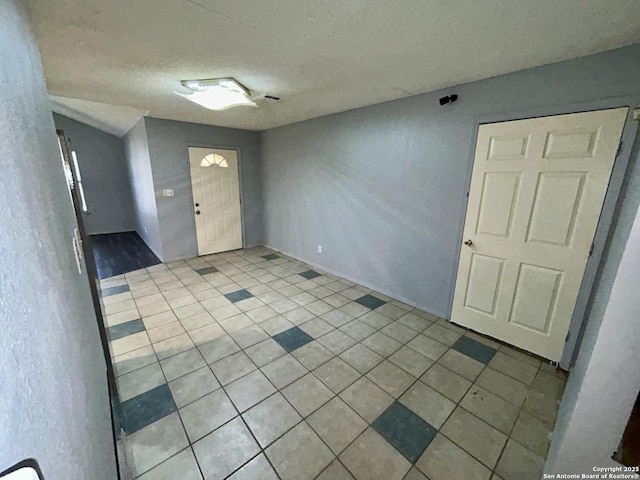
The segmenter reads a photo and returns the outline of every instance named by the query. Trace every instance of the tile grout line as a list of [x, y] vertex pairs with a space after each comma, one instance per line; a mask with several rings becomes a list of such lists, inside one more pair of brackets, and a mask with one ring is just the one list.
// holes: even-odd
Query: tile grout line
[[[511, 440], [520, 444], [517, 440], [512, 437], [513, 432], [521, 416], [524, 411], [524, 406], [529, 393], [533, 388], [533, 381], [532, 384], [527, 392], [527, 394], [524, 399], [521, 406], [519, 408], [518, 413], [514, 422], [507, 436], [507, 440], [503, 446], [496, 462], [495, 468], [492, 471], [493, 474], [497, 475], [496, 471], [501, 461], [505, 451], [508, 444]], [[534, 382], [536, 377], [543, 367], [541, 362], [536, 369], [536, 374], [534, 377]], [[529, 449], [523, 445], [524, 448]], [[534, 414], [533, 416], [537, 418]]]
[[[172, 393], [172, 401], [176, 410], [171, 413], [176, 413], [177, 415], [188, 443], [188, 446], [180, 451], [159, 463], [153, 466], [146, 471], [140, 474], [135, 478], [138, 478], [146, 473], [151, 470], [157, 467], [185, 450], [189, 449], [191, 452], [201, 475], [203, 479], [204, 477], [203, 473], [192, 446], [192, 444], [187, 433], [185, 425], [179, 412], [179, 409], [173, 398]], [[165, 383], [170, 392], [169, 382], [163, 369], [159, 359], [156, 351], [149, 337], [151, 347], [153, 352], [154, 352], [154, 356], [159, 367], [165, 380]], [[148, 337], [148, 332], [145, 324], [145, 332], [147, 332]], [[166, 297], [162, 295], [165, 299], [166, 302]], [[131, 371], [127, 373], [132, 373]], [[142, 321], [142, 315], [141, 318]], [[155, 284], [155, 279], [154, 282]], [[140, 367], [143, 368], [145, 367]], [[165, 418], [167, 417], [162, 417]]]
[[[490, 367], [486, 363], [476, 378], [467, 389], [465, 393], [457, 403], [456, 401], [456, 407], [462, 408], [466, 412], [473, 416], [487, 425], [506, 436], [506, 440], [496, 460], [494, 467], [488, 468], [492, 474], [497, 474], [496, 471], [509, 440], [517, 441], [511, 437], [511, 435], [519, 417], [524, 409], [524, 400], [522, 406], [518, 407], [518, 414], [512, 426], [511, 426], [509, 434], [506, 434], [472, 412], [466, 409], [461, 403], [476, 383], [478, 377], [479, 378], [483, 371]], [[489, 467], [474, 455], [438, 429], [438, 433], [440, 433], [459, 448], [486, 467]], [[454, 408], [442, 425], [444, 426], [453, 413], [457, 409]], [[536, 375], [540, 370], [541, 366], [539, 365], [536, 371]], [[533, 389], [529, 386], [528, 386], [529, 390]], [[488, 393], [498, 396], [491, 392]], [[481, 388], [484, 387], [477, 385]], [[510, 402], [506, 402], [512, 405]]]
[[[194, 315], [187, 317], [183, 318], [182, 320], [180, 319], [179, 319], [176, 314], [176, 321], [179, 322], [185, 331], [184, 333], [180, 333], [175, 335], [174, 336], [165, 338], [157, 342], [154, 342], [150, 341], [150, 344], [154, 350], [155, 353], [155, 348], [153, 348], [153, 344], [155, 343], [159, 343], [166, 340], [169, 340], [176, 337], [184, 334], [185, 333], [189, 333], [189, 331], [188, 330], [184, 328], [184, 324], [182, 324], [182, 321], [193, 316], [200, 315], [198, 314], [194, 314]], [[177, 353], [164, 358], [161, 360], [158, 357], [159, 361], [160, 361], [165, 360], [172, 357], [181, 354], [179, 353], [184, 353], [184, 351], [187, 351], [192, 349], [187, 349], [189, 350], [184, 350], [183, 352], [179, 352]], [[166, 310], [162, 312], [157, 312], [156, 314], [165, 313], [163, 312], [171, 311], [175, 316], [175, 311], [171, 308], [168, 309], [170, 310]], [[170, 322], [165, 323], [167, 324], [160, 325], [153, 328], [161, 328], [159, 327], [165, 326], [171, 323], [175, 323], [172, 321]], [[220, 325], [224, 330], [224, 327], [218, 323], [220, 322], [216, 320], [214, 316], [214, 323]], [[339, 328], [333, 327], [331, 331], [327, 332], [327, 334], [330, 333], [335, 330], [339, 330]], [[193, 342], [193, 338], [189, 335], [190, 339], [191, 339], [194, 344], [194, 348], [197, 347], [197, 343]], [[225, 329], [226, 334], [232, 337], [232, 333], [229, 332]], [[132, 351], [138, 350], [139, 349], [135, 349], [128, 352], [123, 353], [122, 355], [129, 353]], [[148, 335], [148, 330], [145, 325], [145, 331]], [[353, 319], [346, 323], [349, 323], [357, 318], [353, 318]], [[254, 325], [259, 326], [259, 323], [255, 323], [254, 321]], [[245, 348], [241, 348], [240, 346], [241, 350], [245, 350], [245, 349], [250, 347], [251, 346]], [[319, 316], [315, 316], [314, 318], [320, 318]], [[301, 306], [297, 308], [303, 308], [305, 307]], [[224, 358], [226, 358], [226, 356], [219, 359], [220, 360]], [[146, 346], [142, 347], [139, 348], [145, 348]], [[268, 306], [268, 304], [265, 304], [265, 306]], [[233, 318], [233, 316], [231, 317], [227, 317], [229, 318]], [[265, 320], [263, 321], [268, 321], [269, 319]], [[314, 319], [310, 319], [309, 321], [313, 320]], [[207, 311], [210, 315], [211, 313]], [[302, 324], [306, 323], [308, 322], [304, 322]], [[139, 368], [143, 368], [145, 367], [141, 367]], [[126, 373], [130, 373], [132, 372], [128, 372]], [[245, 313], [246, 315], [246, 312], [242, 312]], [[237, 314], [239, 315], [243, 314], [241, 313], [242, 314]], [[151, 314], [154, 315], [156, 315], [155, 314]], [[282, 316], [281, 313], [280, 316]], [[216, 339], [212, 340], [215, 341], [215, 340]], [[234, 339], [233, 339], [234, 341], [236, 340]], [[220, 295], [223, 296], [225, 295]], [[260, 308], [262, 307], [257, 307]], [[225, 320], [227, 319], [222, 319]], [[235, 333], [237, 332], [232, 332]], [[313, 339], [316, 340], [318, 339]], [[208, 343], [210, 342], [205, 342]]]
[[[305, 422], [318, 437], [327, 447], [334, 457], [336, 459], [338, 459], [338, 455], [334, 454], [333, 452], [322, 438], [313, 428], [306, 420], [306, 419], [325, 405], [330, 401], [336, 398], [340, 398], [338, 393], [333, 392], [330, 388], [330, 391], [332, 391], [333, 395], [331, 398], [317, 408], [311, 412], [305, 417], [301, 417], [301, 421], [299, 422], [298, 422], [280, 436], [272, 441], [267, 447], [268, 447], [274, 444], [281, 438], [288, 433], [294, 428], [300, 424], [300, 423]], [[266, 448], [261, 447], [260, 443], [258, 442], [253, 433], [242, 416], [242, 414], [237, 408], [234, 403], [234, 408], [238, 411], [238, 415], [234, 417], [224, 424], [219, 426], [211, 432], [210, 432], [201, 438], [199, 438], [196, 442], [207, 436], [238, 417], [240, 417], [245, 425], [248, 431], [249, 431], [256, 442], [256, 444], [261, 448], [260, 453], [253, 457], [244, 464], [239, 467], [236, 471], [244, 467], [245, 464], [250, 462], [255, 458], [262, 453], [263, 453], [265, 457], [272, 467], [276, 473], [277, 475], [277, 472], [271, 462], [271, 461], [266, 454]], [[271, 383], [271, 381], [266, 377], [272, 385], [276, 390], [274, 393], [263, 399], [255, 405], [252, 406], [245, 410], [245, 412], [256, 406], [269, 398], [277, 393], [280, 393], [283, 398], [288, 402], [293, 409], [297, 411], [293, 405], [289, 402], [288, 398], [281, 393], [281, 389], [277, 389], [277, 387]], [[216, 379], [220, 385], [220, 388], [223, 389], [224, 393], [228, 396], [224, 387], [217, 377], [213, 371], [212, 372], [213, 374]], [[257, 370], [253, 370], [253, 371], [248, 373], [243, 376], [236, 379], [232, 382], [230, 382], [226, 385], [229, 385], [234, 382], [256, 371]], [[358, 379], [346, 386], [345, 389], [359, 379], [363, 377], [365, 375], [360, 375]], [[189, 446], [191, 449], [195, 442], [192, 443], [187, 436], [190, 445]], [[297, 379], [282, 387], [284, 388], [289, 385], [295, 382]], [[261, 370], [258, 366], [254, 364], [256, 367], [258, 371], [259, 371], [264, 375]], [[183, 428], [184, 429], [186, 434], [186, 429], [183, 424], [182, 421], [181, 417], [180, 417]], [[334, 358], [338, 357], [339, 354], [335, 354], [334, 352], [331, 353], [334, 353], [333, 359]], [[314, 374], [318, 380], [324, 384], [324, 382]], [[363, 419], [367, 425], [368, 428], [370, 426], [368, 422], [367, 421]], [[197, 462], [197, 457], [194, 456], [198, 465], [200, 469], [199, 462]], [[308, 370], [307, 373], [313, 373], [313, 371]], [[327, 468], [333, 462], [331, 462], [325, 467]], [[179, 416], [179, 408], [175, 411], [177, 412]], [[206, 365], [211, 369], [211, 364]], [[195, 348], [197, 348], [197, 343], [196, 345], [194, 341]], [[322, 364], [326, 363], [332, 359], [328, 360]], [[337, 328], [335, 328], [331, 331], [337, 330]], [[287, 354], [291, 354], [291, 352], [287, 352]], [[184, 325], [180, 322], [183, 327], [184, 329]], [[233, 404], [233, 402], [230, 398], [231, 403]], [[359, 436], [354, 439], [354, 441], [359, 437]], [[347, 446], [342, 451], [346, 450]], [[193, 340], [189, 334], [189, 336], [192, 340], [193, 342]], [[232, 476], [235, 471], [231, 473]], [[272, 361], [276, 361], [278, 359], [276, 359]], [[277, 478], [280, 478], [279, 474]], [[317, 368], [322, 365], [319, 365]], [[189, 333], [187, 330], [187, 334]], [[227, 333], [230, 335], [228, 331]], [[243, 350], [245, 349], [241, 349], [241, 351]], [[164, 376], [164, 372], [163, 370], [163, 374]], [[165, 375], [165, 379], [166, 381], [166, 377]], [[209, 394], [205, 394], [205, 396], [207, 395]], [[321, 471], [319, 475], [322, 473]], [[177, 320], [180, 321], [180, 319]], [[188, 351], [192, 349], [187, 350]], [[184, 352], [179, 352], [182, 353]], [[169, 358], [171, 357], [166, 357]], [[225, 358], [227, 357], [222, 357]], [[168, 381], [167, 384], [169, 383]], [[199, 397], [202, 398], [204, 397]], [[202, 469], [201, 472], [202, 474]]]
[[[197, 457], [194, 450], [193, 449], [193, 444], [196, 442], [191, 442], [185, 426], [177, 406], [172, 397], [172, 401], [174, 401], [174, 405], [176, 408], [175, 413], [177, 413], [178, 417], [179, 418], [188, 443], [188, 447], [191, 451], [193, 455], [197, 465], [202, 478], [204, 478], [204, 475], [201, 467]], [[207, 364], [214, 377], [227, 397], [228, 399], [228, 396], [226, 392], [223, 388], [221, 383], [219, 381], [214, 372], [211, 370], [210, 365]], [[158, 362], [166, 383], [169, 387], [169, 383], [164, 372], [160, 363], [161, 362]], [[169, 459], [165, 459], [164, 461], [152, 467], [151, 469], [147, 470], [148, 471], [154, 468], [155, 468], [163, 463]], [[194, 344], [194, 348], [197, 348], [197, 346], [189, 334], [189, 337]], [[236, 407], [233, 403], [229, 397], [229, 400], [233, 406], [236, 411], [237, 411]], [[219, 426], [218, 428], [222, 427], [224, 425], [230, 422], [226, 422], [225, 424]], [[229, 420], [230, 421], [238, 417], [234, 415], [233, 419]], [[184, 449], [177, 453], [179, 453], [185, 450], [186, 449]], [[181, 322], [180, 323], [183, 328], [185, 328], [184, 327]], [[181, 320], [179, 318], [178, 321], [179, 321]], [[201, 352], [199, 352], [200, 354], [201, 356]], [[238, 416], [240, 415], [238, 412]], [[147, 472], [143, 472], [143, 474], [145, 473]], [[214, 431], [217, 430], [216, 428]], [[176, 453], [174, 456], [177, 455]], [[173, 457], [168, 457], [170, 458], [174, 457], [172, 456]], [[175, 311], [174, 314], [175, 316]], [[179, 352], [182, 353], [184, 352]], [[166, 357], [169, 358], [171, 357]], [[204, 397], [199, 397], [202, 398]]]
[[[387, 337], [399, 342], [400, 343], [400, 347], [395, 350], [393, 352], [386, 356], [382, 355], [382, 360], [375, 365], [371, 367], [365, 372], [364, 373], [359, 370], [354, 370], [358, 372], [358, 377], [352, 382], [344, 388], [340, 390], [340, 392], [336, 394], [329, 386], [329, 390], [333, 393], [332, 397], [328, 401], [324, 403], [308, 415], [302, 419], [311, 429], [313, 431], [317, 434], [313, 428], [308, 423], [306, 419], [328, 403], [336, 398], [338, 398], [342, 401], [343, 401], [340, 396], [340, 393], [345, 390], [356, 382], [363, 378], [367, 378], [368, 373], [384, 362], [387, 361], [391, 363], [395, 367], [399, 368], [403, 371], [415, 378], [415, 380], [399, 395], [395, 398], [394, 397], [394, 402], [399, 402], [399, 399], [410, 389], [418, 383], [418, 381], [421, 381], [421, 377], [425, 375], [426, 372], [432, 368], [434, 364], [438, 363], [439, 366], [446, 369], [448, 371], [452, 371], [445, 366], [437, 362], [443, 357], [445, 353], [452, 349], [452, 345], [444, 344], [442, 344], [448, 348], [435, 360], [430, 359], [432, 358], [425, 357], [432, 362], [431, 364], [426, 370], [416, 377], [414, 377], [413, 373], [409, 372], [406, 371], [402, 366], [395, 364], [393, 360], [390, 360], [391, 355], [392, 356], [401, 349], [405, 347], [409, 348], [410, 349], [418, 354], [422, 356], [425, 356], [420, 352], [419, 352], [408, 345], [413, 339], [418, 337], [420, 335], [424, 335], [429, 338], [439, 343], [442, 343], [437, 339], [435, 339], [426, 333], [425, 332], [433, 325], [439, 325], [441, 326], [437, 320], [436, 321], [428, 320], [429, 324], [430, 325], [426, 328], [422, 329], [421, 331], [417, 331], [416, 335], [413, 336], [413, 338], [408, 340], [410, 341], [404, 342], [388, 335], [384, 332], [382, 330], [388, 326], [393, 324], [399, 320], [399, 318], [394, 319], [390, 318], [391, 322], [388, 324], [380, 328], [373, 327], [372, 325], [366, 324], [370, 327], [374, 330], [374, 331], [365, 337], [360, 339], [356, 338], [341, 330], [340, 329], [341, 327], [349, 324], [365, 315], [370, 311], [374, 311], [376, 309], [370, 309], [369, 311], [365, 312], [362, 313], [356, 316], [353, 316], [350, 320], [343, 324], [338, 326], [337, 327], [331, 324], [331, 330], [321, 335], [317, 338], [314, 338], [315, 341], [317, 341], [321, 338], [325, 336], [335, 332], [338, 331], [344, 335], [345, 335], [356, 342], [356, 343], [352, 345], [345, 349], [340, 350], [337, 354], [334, 350], [328, 350], [331, 352], [332, 356], [327, 360], [318, 365], [315, 366], [313, 370], [307, 369], [309, 368], [304, 365], [306, 373], [302, 376], [308, 375], [308, 373], [313, 373], [315, 378], [316, 378], [322, 383], [326, 385], [318, 376], [315, 372], [318, 368], [330, 361], [336, 358], [338, 358], [344, 362], [346, 360], [341, 357], [341, 355], [355, 346], [360, 344], [365, 340], [371, 336], [376, 334], [377, 333], [381, 333]], [[324, 282], [326, 283], [319, 284], [315, 287], [304, 290], [303, 289], [303, 293], [306, 293], [310, 295], [316, 299], [316, 300], [312, 301], [307, 304], [301, 305], [295, 308], [302, 308], [307, 311], [308, 311], [315, 316], [314, 317], [304, 322], [300, 323], [301, 324], [290, 322], [294, 324], [292, 325], [299, 326], [303, 325], [306, 323], [313, 320], [318, 319], [322, 320], [320, 316], [315, 314], [316, 313], [312, 312], [306, 308], [305, 308], [307, 305], [316, 301], [324, 301], [323, 299], [335, 294], [340, 295], [340, 292], [352, 288], [356, 288], [354, 287], [347, 287], [341, 290], [337, 291], [331, 290], [332, 293], [321, 298], [322, 297], [317, 297], [316, 295], [312, 294], [309, 293], [309, 290], [326, 285], [331, 282]], [[194, 347], [183, 351], [165, 358], [163, 358], [163, 360], [167, 359], [184, 352], [189, 351], [195, 348], [197, 349], [199, 354], [202, 356], [202, 353], [199, 348], [201, 345], [196, 344], [196, 343], [191, 335], [191, 332], [184, 328], [184, 324], [181, 322], [184, 320], [191, 317], [191, 316], [183, 318], [183, 319], [178, 318], [176, 314], [176, 319], [184, 330], [184, 333], [178, 334], [181, 335], [185, 333], [186, 333], [191, 342], [194, 344]], [[225, 328], [220, 325], [219, 321], [217, 321], [214, 316], [214, 322], [211, 324], [205, 325], [205, 327], [211, 325], [217, 325], [221, 326], [228, 336], [229, 336], [236, 346], [240, 348], [240, 350], [239, 351], [216, 360], [217, 361], [219, 361], [229, 356], [239, 352], [246, 352], [244, 351], [252, 346], [259, 344], [260, 342], [255, 343], [247, 346], [243, 348], [239, 346], [235, 338], [233, 338], [232, 332], [227, 331]], [[460, 406], [460, 402], [465, 398], [471, 388], [475, 385], [479, 387], [481, 386], [476, 384], [477, 379], [479, 378], [482, 373], [486, 368], [490, 368], [488, 364], [486, 363], [485, 363], [482, 369], [475, 378], [475, 379], [470, 385], [465, 392], [460, 400], [456, 403], [455, 404], [457, 409], [457, 407], [464, 408]], [[259, 367], [254, 363], [252, 359], [250, 359], [251, 363], [256, 367], [256, 370], [253, 370], [251, 373], [258, 371], [263, 375], [262, 369], [271, 363], [287, 355], [291, 355], [295, 360], [299, 362], [299, 361], [296, 357], [292, 355], [292, 352], [288, 352], [282, 356], [277, 359], [272, 360], [266, 364], [261, 367]], [[518, 419], [524, 409], [524, 401], [522, 405], [518, 407], [518, 415], [515, 422], [511, 427], [509, 434], [507, 436], [507, 440], [505, 443], [505, 447], [503, 447], [503, 452], [506, 445], [511, 437], [511, 433], [512, 433], [514, 429]], [[281, 393], [281, 390], [285, 388], [296, 381], [300, 378], [302, 378], [303, 377], [299, 377], [299, 378], [283, 386], [282, 389], [277, 389], [274, 384], [274, 388], [276, 388], [275, 392], [269, 396], [263, 399], [255, 405], [252, 406], [245, 410], [245, 412], [269, 398], [277, 393]], [[151, 277], [151, 279], [156, 286], [156, 288], [160, 286], [159, 285], [155, 283], [156, 278], [165, 278], [168, 276], [174, 275], [177, 280], [178, 280], [181, 284], [183, 279], [190, 278], [188, 277], [183, 278], [177, 277], [175, 273], [169, 273], [168, 275], [164, 275], [155, 278]], [[290, 277], [294, 275], [296, 275], [296, 273], [291, 274], [293, 275], [288, 275], [284, 277], [268, 272], [270, 273], [253, 276], [251, 277], [255, 279], [256, 279], [261, 276], [265, 276], [269, 274], [273, 275], [279, 279], [286, 281], [285, 279]], [[262, 301], [263, 305], [249, 310], [242, 310], [241, 313], [246, 315], [248, 311], [254, 310], [257, 308], [262, 308], [262, 306], [267, 306], [271, 305], [270, 304]], [[183, 288], [187, 288], [187, 290], [189, 290], [189, 295], [193, 295], [198, 292], [193, 292], [188, 289], [189, 285], [182, 284], [182, 286], [181, 287], [177, 287], [174, 289]], [[154, 351], [154, 355], [156, 358], [157, 363], [161, 363], [156, 353], [153, 344], [154, 343], [150, 341], [150, 345]], [[210, 363], [209, 362], [205, 362], [207, 367], [210, 369], [216, 379], [218, 379], [217, 378], [211, 367], [214, 362]], [[363, 434], [361, 432], [346, 448], [342, 449], [340, 453], [343, 453], [359, 436]], [[170, 290], [162, 291], [158, 289], [167, 303], [168, 303], [168, 300], [164, 293], [167, 291], [172, 291]], [[258, 326], [260, 329], [259, 323], [263, 323], [261, 322], [257, 323], [251, 318], [253, 325], [251, 325], [245, 328], [249, 328], [253, 326]], [[541, 370], [541, 364], [539, 361], [538, 364], [536, 371], [536, 375], [533, 376], [535, 377]], [[409, 310], [405, 310], [402, 316], [404, 316], [409, 313], [413, 312], [416, 309], [411, 309]], [[340, 310], [341, 307], [335, 307], [334, 305], [330, 304], [329, 305], [334, 308], [332, 308], [329, 312], [337, 310]], [[283, 436], [294, 428], [302, 422], [298, 422], [290, 429], [281, 436]], [[496, 347], [489, 347], [495, 350], [496, 352], [500, 351], [503, 353], [505, 352], [501, 350], [500, 349], [499, 345], [496, 349]], [[209, 284], [212, 289], [217, 290], [218, 287], [213, 286], [213, 285], [206, 280], [204, 281]], [[469, 330], [465, 330], [458, 338], [465, 336], [467, 332], [471, 332]], [[196, 302], [194, 302], [190, 304], [184, 305], [186, 306], [202, 302], [196, 298]], [[193, 372], [189, 372], [189, 373], [183, 375], [172, 380], [173, 381], [183, 377]], [[330, 466], [332, 462], [330, 462], [320, 473], [319, 475], [321, 475], [323, 471]], [[355, 301], [351, 298], [347, 297], [344, 297], [350, 301], [347, 303], [352, 303]], [[175, 316], [175, 311], [172, 307], [169, 303], [170, 310]], [[531, 387], [533, 386], [525, 385], [527, 388], [527, 392], [528, 392], [533, 388]], [[501, 453], [496, 462], [496, 467], [499, 462], [502, 455], [502, 452]], [[253, 436], [253, 432], [248, 427], [244, 421], [244, 418], [242, 418], [245, 425], [251, 433]], [[472, 415], [473, 415], [481, 420], [481, 421], [487, 423], [482, 419], [481, 419], [471, 412], [468, 412]], [[334, 457], [338, 459], [339, 462], [342, 466], [342, 464], [339, 460], [339, 454], [337, 455], [334, 454]], [[235, 283], [246, 289], [247, 288], [253, 288], [253, 286], [251, 287], [243, 287], [243, 285], [239, 283]], [[284, 313], [279, 313], [275, 316], [283, 316], [283, 315], [288, 312], [282, 312]], [[367, 425], [367, 428], [371, 426], [371, 424], [365, 420], [363, 419]], [[282, 437], [278, 437], [278, 439], [277, 439], [272, 442], [271, 442], [269, 446], [274, 444], [277, 440]], [[249, 374], [249, 373], [248, 373], [239, 378], [234, 380], [235, 383], [235, 381], [240, 379]], [[169, 337], [166, 339], [160, 340], [162, 341], [167, 340], [171, 338], [174, 338], [175, 336], [173, 337]], [[189, 267], [193, 270], [198, 267], [192, 267], [190, 264]], [[273, 335], [269, 335], [267, 331], [268, 337], [272, 339]], [[321, 345], [326, 349], [326, 345], [325, 347], [321, 342], [317, 342]], [[138, 369], [134, 370], [131, 371], [126, 373], [131, 373], [135, 371], [140, 370]], [[409, 328], [414, 332], [416, 332], [416, 330], [410, 327], [407, 328]], [[352, 368], [354, 367], [348, 362], [347, 362], [346, 363]], [[359, 416], [357, 417], [362, 418], [358, 412], [354, 412]], [[509, 378], [513, 378], [510, 374], [506, 374]], [[443, 423], [443, 426], [446, 422], [451, 414], [447, 418]], [[266, 450], [261, 447], [261, 452], [264, 452]], [[163, 371], [163, 375], [166, 381], [166, 376], [164, 373], [164, 369]], [[134, 301], [137, 299], [133, 298], [135, 306], [136, 305], [138, 304]], [[164, 282], [160, 285], [163, 285], [170, 282]], [[205, 309], [210, 316], [211, 312]], [[490, 391], [488, 392], [492, 394], [493, 395], [497, 395]], [[264, 283], [261, 284], [263, 285], [268, 286], [268, 284]], [[499, 396], [496, 396], [502, 400], [505, 400]], [[284, 397], [287, 401], [290, 405], [290, 403], [286, 397]], [[221, 385], [220, 389], [221, 387], [224, 391], [224, 386]], [[242, 413], [239, 413], [239, 416], [242, 417]], [[271, 384], [272, 383], [270, 379], [267, 378]], [[539, 418], [534, 414], [533, 416], [536, 418]], [[365, 345], [363, 345], [366, 348], [370, 348]], [[457, 375], [456, 371], [451, 373], [453, 373]], [[492, 426], [493, 425], [488, 424], [493, 428], [496, 428]], [[320, 437], [322, 441], [326, 444], [322, 438]], [[294, 286], [297, 284], [291, 284], [290, 285]], [[174, 297], [171, 299], [176, 298], [181, 298], [179, 297]], [[333, 454], [333, 452], [329, 447], [329, 449]], [[263, 262], [258, 261], [257, 263], [261, 263]], [[255, 287], [260, 286], [258, 285], [254, 285]], [[272, 289], [271, 290], [275, 292], [276, 290]], [[390, 301], [385, 302], [390, 304]], [[196, 283], [192, 285], [197, 285], [198, 283]], [[129, 353], [132, 351], [126, 352], [124, 353]], [[503, 373], [498, 371], [498, 372], [504, 374], [502, 375], [506, 375]], [[268, 321], [269, 319], [265, 320], [262, 321]], [[519, 381], [518, 379], [514, 379], [514, 380]], [[192, 445], [190, 441], [190, 446], [193, 446]], [[169, 269], [170, 271], [170, 267], [166, 267]], [[254, 295], [255, 298], [258, 295]], [[144, 298], [144, 296], [142, 297], [138, 297], [140, 298]], [[233, 383], [233, 382], [229, 382], [229, 384]], [[262, 341], [267, 340], [266, 338]], [[377, 354], [378, 352], [373, 351]], [[294, 409], [296, 408], [291, 405]], [[193, 316], [197, 315], [196, 313], [195, 315], [191, 315]], [[146, 325], [145, 327], [145, 332], [146, 330]], [[204, 342], [206, 343], [204, 344], [208, 343], [210, 342]], [[134, 349], [133, 352], [134, 351], [138, 349]], [[170, 382], [165, 382], [168, 384]], [[352, 410], [350, 406], [348, 407]], [[184, 428], [184, 423], [183, 425], [183, 430]], [[499, 429], [498, 431], [502, 433]], [[255, 264], [256, 263], [252, 264], [255, 266]], [[333, 280], [336, 281], [340, 281], [338, 280]], [[205, 282], [201, 282], [199, 283], [204, 283]], [[303, 283], [301, 282], [296, 282], [299, 283]], [[141, 348], [145, 348], [146, 346], [145, 347], [141, 347]], [[226, 276], [224, 273], [222, 274]], [[219, 290], [217, 291], [221, 293]], [[226, 294], [222, 294], [220, 295], [224, 295]], [[175, 308], [179, 308], [181, 307], [177, 307]], [[446, 328], [448, 327], [444, 327], [442, 328]], [[461, 332], [457, 332], [455, 333], [459, 333]], [[143, 368], [145, 367], [141, 367], [139, 368]], [[236, 408], [235, 406], [234, 404], [234, 408]], [[439, 428], [437, 431], [439, 432]], [[257, 270], [258, 268], [254, 269]], [[185, 407], [186, 405], [182, 406]], [[466, 408], [465, 411], [467, 411]], [[225, 393], [226, 395], [226, 390]], [[365, 430], [366, 432], [366, 427]], [[214, 431], [210, 432], [211, 433]], [[266, 457], [266, 452], [265, 455]]]

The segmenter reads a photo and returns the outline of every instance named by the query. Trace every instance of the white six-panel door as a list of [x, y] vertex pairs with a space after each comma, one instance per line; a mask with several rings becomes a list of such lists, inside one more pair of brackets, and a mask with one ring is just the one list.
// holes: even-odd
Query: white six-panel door
[[196, 229], [199, 255], [204, 255], [242, 248], [242, 239], [238, 163], [238, 158], [236, 150], [229, 150], [189, 147], [189, 156], [193, 195]]
[[452, 313], [452, 321], [554, 361], [560, 359], [604, 199], [627, 112], [626, 108], [481, 125], [479, 128], [465, 224]]

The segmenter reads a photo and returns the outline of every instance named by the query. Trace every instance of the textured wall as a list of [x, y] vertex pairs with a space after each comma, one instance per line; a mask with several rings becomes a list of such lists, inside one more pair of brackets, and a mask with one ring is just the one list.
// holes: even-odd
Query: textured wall
[[[260, 154], [260, 138], [257, 132], [231, 129], [183, 122], [146, 118], [145, 122], [152, 168], [159, 224], [162, 240], [163, 261], [168, 261], [198, 256], [190, 174], [188, 164], [188, 147], [193, 146], [200, 147], [235, 148], [239, 150], [244, 240], [244, 246], [254, 246], [263, 243], [263, 208]], [[162, 197], [162, 190], [166, 188], [174, 189], [175, 197]]]
[[19, 0], [0, 0], [0, 46], [0, 165], [3, 177], [0, 195], [0, 338], [0, 471], [27, 457], [34, 457], [40, 464], [47, 480], [89, 479], [96, 480], [114, 480], [116, 476], [106, 370], [87, 279], [77, 272], [71, 245], [75, 220], [62, 168], [51, 111], [37, 49], [28, 23], [26, 2]]
[[147, 132], [144, 117], [123, 137], [126, 158], [131, 186], [136, 224], [136, 231], [155, 254], [164, 261], [158, 216], [149, 149], [147, 139]]
[[[527, 117], [592, 108], [595, 100], [640, 94], [640, 45], [464, 85], [445, 91], [430, 93], [269, 130], [262, 133], [265, 209], [265, 238], [268, 245], [366, 284], [445, 317], [449, 316], [466, 203], [467, 180], [470, 174], [475, 131], [479, 121]], [[438, 97], [453, 92], [460, 95], [457, 103], [439, 107]], [[323, 254], [317, 254], [317, 245], [323, 245]], [[607, 108], [604, 100], [598, 108]]]
[[89, 234], [111, 233], [135, 230], [136, 222], [130, 185], [122, 139], [66, 117], [54, 113], [54, 120], [56, 127], [65, 131], [66, 136], [71, 139], [72, 147], [77, 152], [87, 204], [91, 214], [84, 214], [85, 226]]
[[640, 298], [637, 293], [640, 264], [640, 138], [636, 141], [635, 160], [630, 169], [627, 186], [602, 270], [578, 359], [569, 379], [562, 403], [546, 468], [546, 473], [593, 473], [592, 467], [617, 466], [610, 456], [616, 451], [640, 387], [640, 350], [637, 345], [640, 334]]

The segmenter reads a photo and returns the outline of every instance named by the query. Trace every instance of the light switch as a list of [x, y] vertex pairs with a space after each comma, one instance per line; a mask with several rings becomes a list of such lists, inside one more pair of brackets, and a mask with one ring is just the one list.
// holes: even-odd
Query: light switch
[[163, 189], [163, 196], [168, 197], [173, 197], [174, 195], [174, 190], [172, 189]]

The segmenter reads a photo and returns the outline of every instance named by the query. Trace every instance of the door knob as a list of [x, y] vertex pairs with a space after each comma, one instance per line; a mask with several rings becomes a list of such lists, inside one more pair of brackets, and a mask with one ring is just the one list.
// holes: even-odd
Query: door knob
[[471, 246], [473, 244], [472, 240], [468, 239], [463, 242], [465, 246]]
[[197, 209], [195, 213], [197, 214], [195, 215], [200, 215], [200, 211], [198, 210]]
[[199, 207], [199, 203], [195, 203], [195, 206], [198, 207]]

